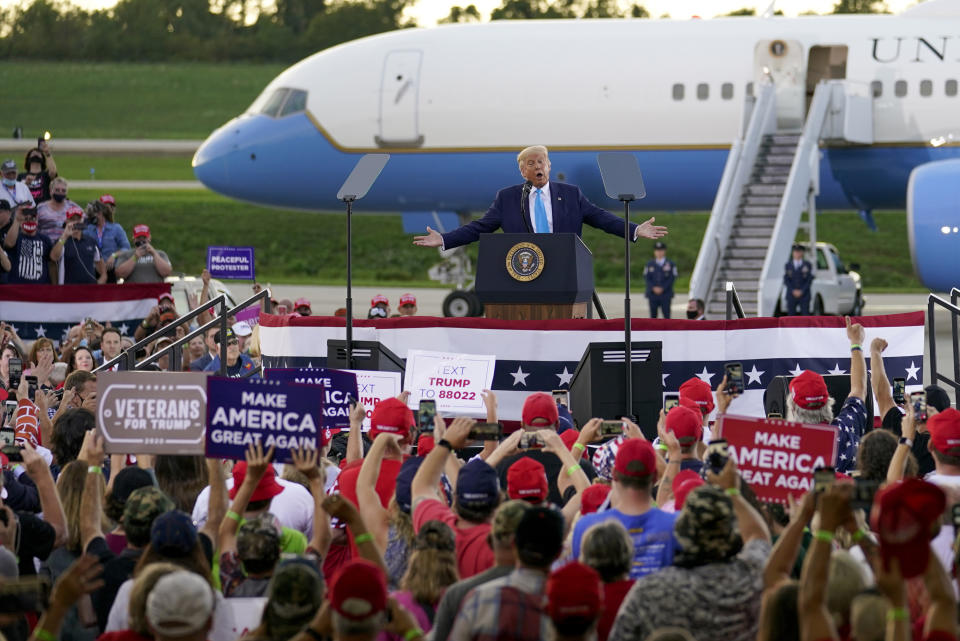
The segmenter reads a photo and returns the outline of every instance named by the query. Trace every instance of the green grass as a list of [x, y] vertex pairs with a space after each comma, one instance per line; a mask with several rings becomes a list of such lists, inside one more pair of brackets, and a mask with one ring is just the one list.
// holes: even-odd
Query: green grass
[[191, 157], [187, 155], [164, 155], [158, 156], [136, 155], [119, 155], [107, 154], [99, 156], [61, 153], [55, 155], [58, 173], [69, 180], [195, 180], [191, 165]]
[[[134, 224], [145, 223], [151, 226], [155, 246], [168, 252], [176, 271], [198, 274], [204, 266], [207, 245], [252, 245], [256, 248], [257, 272], [261, 282], [327, 285], [345, 282], [345, 221], [343, 213], [318, 214], [270, 209], [239, 203], [206, 191], [113, 191], [118, 203], [119, 221], [129, 232]], [[901, 212], [875, 212], [880, 232], [871, 234], [853, 212], [821, 213], [818, 225], [820, 239], [834, 243], [847, 263], [860, 262], [866, 291], [926, 291], [913, 276], [905, 234], [905, 215]], [[357, 285], [407, 284], [413, 286], [440, 286], [427, 280], [427, 268], [439, 258], [435, 251], [412, 246], [410, 235], [403, 233], [400, 215], [361, 214], [354, 218], [354, 278]], [[669, 226], [668, 255], [679, 264], [678, 291], [686, 291], [707, 221], [707, 213], [657, 213], [657, 223]], [[623, 281], [623, 240], [587, 227], [583, 239], [594, 254], [596, 282], [601, 290], [620, 291]], [[652, 252], [649, 241], [642, 241], [631, 253], [632, 279], [641, 288], [642, 271]], [[99, 192], [75, 189], [70, 192], [73, 199], [82, 204], [99, 196]], [[475, 261], [476, 244], [468, 248]]]
[[5, 98], [0, 113], [0, 130], [6, 135], [16, 126], [22, 126], [26, 139], [35, 138], [48, 129], [55, 138], [109, 138], [198, 139], [206, 137], [212, 130], [243, 111], [284, 66], [279, 64], [233, 64], [189, 63], [159, 64], [7, 61], [0, 68], [0, 85], [7, 87], [21, 86], [25, 77], [39, 82], [37, 91], [17, 91]]

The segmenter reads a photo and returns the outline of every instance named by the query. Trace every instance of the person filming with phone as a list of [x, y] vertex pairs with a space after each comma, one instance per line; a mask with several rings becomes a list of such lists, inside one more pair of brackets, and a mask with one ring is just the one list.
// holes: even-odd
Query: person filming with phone
[[153, 283], [162, 282], [172, 271], [171, 263], [166, 253], [153, 247], [150, 230], [147, 225], [139, 224], [134, 227], [133, 233], [135, 248], [131, 250], [126, 250], [119, 253], [115, 262], [115, 271], [118, 279], [123, 279], [125, 283]]
[[59, 264], [59, 284], [101, 284], [106, 282], [106, 268], [95, 242], [83, 234], [86, 225], [83, 221], [84, 211], [78, 206], [74, 206], [67, 209], [64, 227], [64, 234], [70, 233], [63, 241], [63, 252], [62, 259]]

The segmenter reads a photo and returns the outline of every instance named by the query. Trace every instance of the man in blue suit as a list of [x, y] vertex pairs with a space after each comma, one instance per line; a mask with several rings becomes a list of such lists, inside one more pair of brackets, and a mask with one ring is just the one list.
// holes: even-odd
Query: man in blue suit
[[[495, 200], [483, 218], [476, 220], [443, 235], [427, 226], [427, 235], [414, 237], [414, 245], [450, 249], [477, 241], [481, 233], [491, 233], [502, 228], [505, 233], [575, 233], [580, 236], [583, 223], [622, 237], [624, 233], [623, 219], [591, 203], [576, 186], [549, 180], [550, 164], [547, 147], [534, 145], [521, 151], [517, 157], [520, 174], [531, 185], [520, 184], [502, 189], [497, 194]], [[667, 235], [667, 227], [653, 225], [654, 217], [639, 225], [631, 223], [632, 240], [641, 237], [655, 239]]]
[[792, 260], [785, 265], [784, 284], [786, 290], [787, 310], [788, 315], [809, 315], [810, 311], [811, 286], [814, 276], [812, 264], [804, 258], [804, 246], [796, 243], [792, 249]]

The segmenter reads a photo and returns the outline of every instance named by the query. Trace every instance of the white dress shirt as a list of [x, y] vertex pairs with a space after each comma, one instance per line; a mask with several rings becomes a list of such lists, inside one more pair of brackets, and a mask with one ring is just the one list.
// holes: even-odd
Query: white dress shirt
[[[545, 208], [549, 231], [552, 233], [554, 229], [554, 225], [552, 213], [552, 205], [550, 195], [549, 181], [541, 189], [540, 197]], [[536, 214], [535, 205], [538, 193], [536, 187], [532, 187], [528, 199], [528, 214], [530, 218], [532, 228], [535, 232], [539, 232], [536, 227]]]

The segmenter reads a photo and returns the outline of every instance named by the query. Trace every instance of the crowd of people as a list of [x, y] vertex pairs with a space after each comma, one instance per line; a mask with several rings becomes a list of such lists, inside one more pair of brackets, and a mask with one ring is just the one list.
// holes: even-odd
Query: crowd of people
[[[543, 392], [527, 396], [519, 429], [499, 440], [472, 441], [473, 418], [436, 416], [431, 429], [421, 428], [404, 394], [373, 406], [370, 430], [362, 431], [366, 407], [354, 405], [347, 429], [319, 448], [290, 451], [291, 464], [275, 464], [276, 451], [251, 444], [241, 462], [172, 455], [107, 455], [96, 427], [96, 375], [89, 366], [123, 347], [119, 333], [95, 325], [78, 327], [67, 346], [72, 370], [60, 386], [52, 376], [56, 353], [50, 341], [36, 340], [27, 351], [38, 388], [11, 378], [6, 347], [0, 368], [7, 404], [0, 513], [0, 633], [11, 641], [175, 641], [414, 639], [711, 640], [948, 640], [957, 638], [957, 559], [953, 509], [960, 501], [960, 415], [941, 388], [929, 386], [922, 409], [896, 404], [883, 368], [884, 339], [866, 344], [862, 326], [847, 323], [851, 354], [850, 393], [836, 413], [823, 377], [806, 371], [791, 382], [785, 419], [836, 425], [839, 445], [830, 478], [812, 491], [795, 493], [788, 506], [761, 502], [731, 457], [706, 456], [709, 441], [724, 437], [710, 418], [726, 414], [734, 397], [723, 379], [714, 391], [697, 377], [683, 383], [678, 406], [661, 412], [653, 442], [629, 416], [621, 419], [622, 434], [603, 436], [599, 417], [576, 427], [566, 406]], [[205, 339], [226, 342], [240, 364], [252, 346], [238, 323], [223, 337], [211, 331]], [[240, 598], [260, 598], [262, 613], [248, 630], [238, 628]], [[221, 352], [202, 340], [187, 369], [208, 369]], [[485, 391], [486, 422], [498, 422], [496, 395]], [[162, 299], [146, 325], [162, 321], [171, 301]], [[53, 584], [47, 603], [38, 594], [36, 576]], [[867, 425], [866, 402], [879, 407], [877, 425]], [[871, 382], [868, 388], [864, 350], [869, 349]]]
[[0, 166], [1, 181], [0, 194], [0, 284], [90, 284], [112, 282], [147, 283], [162, 282], [173, 270], [166, 252], [154, 248], [149, 227], [143, 224], [133, 225], [133, 248], [125, 230], [117, 221], [116, 199], [108, 193], [82, 207], [68, 197], [68, 181], [59, 175], [49, 144], [41, 139], [38, 146], [27, 151], [21, 169], [14, 159], [5, 159]]

